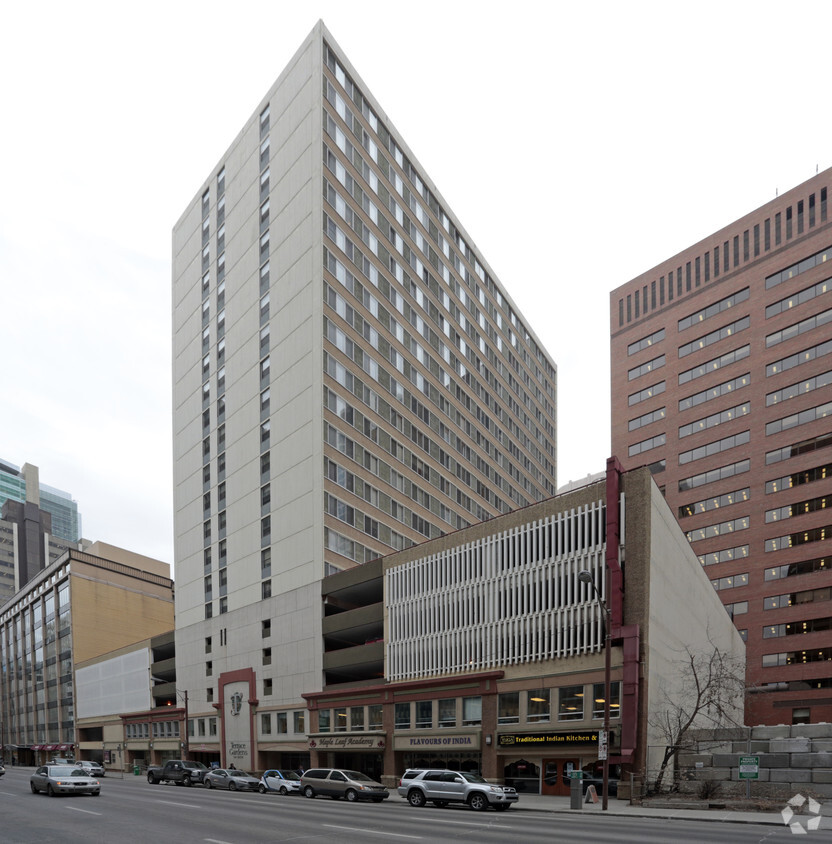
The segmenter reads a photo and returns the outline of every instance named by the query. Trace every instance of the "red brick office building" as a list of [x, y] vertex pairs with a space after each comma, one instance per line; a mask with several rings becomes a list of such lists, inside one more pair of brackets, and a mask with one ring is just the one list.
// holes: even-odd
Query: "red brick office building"
[[747, 723], [791, 723], [832, 721], [832, 359], [832, 223], [827, 202], [832, 170], [827, 170], [611, 292], [612, 449], [626, 468], [648, 465], [747, 644]]

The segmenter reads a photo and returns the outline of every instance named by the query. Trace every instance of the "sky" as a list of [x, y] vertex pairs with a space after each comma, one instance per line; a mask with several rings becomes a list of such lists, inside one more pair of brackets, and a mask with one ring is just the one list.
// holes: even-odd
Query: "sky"
[[171, 232], [173, 225], [320, 17], [558, 366], [558, 484], [603, 470], [610, 447], [609, 295], [612, 290], [832, 164], [828, 45], [832, 8], [829, 2], [592, 2], [383, 2], [156, 2], [134, 3], [45, 1], [4, 5], [0, 111], [0, 341], [3, 387], [0, 402], [0, 459], [39, 466], [41, 482], [71, 493], [80, 506], [84, 536], [174, 563], [171, 440]]

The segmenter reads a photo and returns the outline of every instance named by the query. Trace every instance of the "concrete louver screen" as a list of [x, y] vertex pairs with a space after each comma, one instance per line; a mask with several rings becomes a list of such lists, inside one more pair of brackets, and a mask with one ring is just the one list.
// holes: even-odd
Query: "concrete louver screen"
[[480, 671], [508, 664], [524, 663], [598, 651], [603, 647], [602, 613], [592, 591], [578, 581], [578, 571], [589, 570], [602, 587], [605, 549], [605, 507], [602, 501], [540, 520], [395, 567], [385, 574], [389, 618], [388, 680], [398, 681], [460, 671]]

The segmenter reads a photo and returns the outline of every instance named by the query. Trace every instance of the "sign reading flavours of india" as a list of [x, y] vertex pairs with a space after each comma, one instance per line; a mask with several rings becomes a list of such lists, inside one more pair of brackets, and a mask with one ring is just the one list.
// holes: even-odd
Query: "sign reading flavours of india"
[[449, 735], [445, 734], [437, 735], [394, 735], [394, 749], [398, 751], [411, 750], [453, 751], [476, 750], [480, 749], [480, 734], [457, 734]]
[[497, 738], [498, 747], [527, 746], [545, 746], [549, 747], [556, 746], [595, 745], [598, 741], [598, 731], [584, 731], [582, 732], [557, 732], [510, 734], [500, 734]]

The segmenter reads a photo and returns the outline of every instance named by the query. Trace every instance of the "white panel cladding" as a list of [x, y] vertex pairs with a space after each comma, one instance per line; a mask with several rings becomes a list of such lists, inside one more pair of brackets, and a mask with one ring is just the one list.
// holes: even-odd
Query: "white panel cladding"
[[384, 573], [389, 623], [387, 677], [390, 681], [417, 679], [454, 672], [480, 671], [505, 665], [551, 659], [598, 651], [603, 645], [600, 608], [590, 587], [577, 581], [579, 571], [589, 570], [604, 593], [605, 506], [599, 501], [578, 509], [558, 514], [394, 567]]

